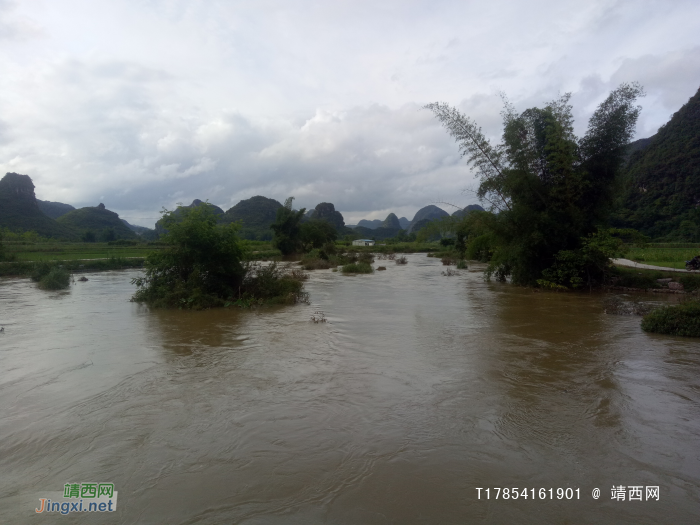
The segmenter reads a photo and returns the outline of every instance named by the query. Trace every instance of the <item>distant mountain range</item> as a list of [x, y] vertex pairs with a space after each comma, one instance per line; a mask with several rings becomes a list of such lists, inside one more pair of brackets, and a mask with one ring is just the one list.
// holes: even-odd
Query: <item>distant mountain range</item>
[[[635, 141], [629, 145], [622, 174], [622, 189], [612, 225], [635, 228], [655, 239], [700, 242], [700, 89], [653, 137]], [[77, 209], [67, 203], [36, 200], [33, 183], [29, 176], [8, 172], [0, 181], [0, 226], [14, 230], [35, 231], [42, 236], [77, 240], [88, 230], [114, 229], [115, 236], [125, 238], [155, 238], [162, 227], [157, 224], [156, 231], [140, 226], [133, 226], [102, 205]], [[342, 214], [330, 203], [321, 203], [306, 213], [305, 220], [320, 219], [330, 222], [341, 235], [350, 233], [379, 240], [396, 236], [402, 230], [409, 234], [417, 231], [429, 222], [450, 215], [435, 204], [420, 208], [411, 221], [391, 213], [383, 220], [362, 220], [353, 226], [346, 226]], [[282, 206], [278, 201], [260, 195], [241, 201], [227, 211], [210, 204], [222, 223], [240, 222], [243, 238], [267, 240], [271, 238], [270, 225], [274, 222], [277, 210]], [[470, 205], [454, 212], [454, 217], [476, 210], [484, 211], [480, 205]], [[188, 207], [208, 204], [196, 198]]]
[[[154, 239], [165, 232], [161, 221], [157, 221], [155, 230], [130, 224], [108, 209], [101, 203], [97, 206], [77, 209], [70, 205], [58, 202], [36, 200], [34, 186], [29, 176], [9, 172], [0, 182], [0, 225], [14, 230], [32, 230], [44, 236], [77, 240], [88, 231], [98, 234], [106, 229], [112, 229], [116, 238], [133, 239], [141, 236], [147, 239]], [[340, 235], [353, 234], [380, 239], [393, 237], [403, 230], [410, 232], [416, 231], [432, 220], [449, 215], [445, 211], [433, 205], [426, 206], [418, 211], [411, 222], [392, 213], [383, 220], [362, 221], [356, 226], [347, 228], [341, 213], [336, 210], [333, 204], [324, 202], [305, 213], [305, 220], [324, 220], [332, 224]], [[184, 208], [208, 205], [219, 218], [220, 224], [239, 222], [241, 236], [248, 239], [269, 240], [273, 236], [270, 227], [275, 220], [277, 210], [283, 205], [277, 201], [263, 196], [256, 196], [241, 201], [226, 211], [215, 205], [196, 198], [190, 205], [178, 207], [175, 211], [176, 215]], [[472, 209], [483, 209], [479, 206], [473, 205], [454, 213], [463, 213]]]

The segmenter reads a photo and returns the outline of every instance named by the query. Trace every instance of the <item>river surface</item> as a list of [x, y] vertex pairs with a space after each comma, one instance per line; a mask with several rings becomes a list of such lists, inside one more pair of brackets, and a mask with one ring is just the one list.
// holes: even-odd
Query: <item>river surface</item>
[[[405, 267], [381, 260], [388, 270], [369, 275], [347, 276], [327, 270], [313, 272], [306, 286], [312, 304], [252, 310], [154, 311], [130, 302], [136, 271], [95, 273], [63, 292], [44, 292], [26, 279], [0, 279], [0, 423], [0, 523], [329, 524], [599, 523], [659, 524], [700, 523], [700, 340], [644, 334], [637, 318], [603, 314], [603, 295], [545, 293], [484, 281], [479, 267], [444, 277], [440, 261], [414, 253]], [[113, 482], [119, 494], [117, 512], [109, 514], [36, 514], [41, 495], [63, 490], [65, 483]], [[659, 500], [629, 501], [630, 487], [659, 486]], [[527, 489], [528, 499], [495, 499], [497, 487]], [[557, 499], [557, 488], [578, 490], [579, 499]], [[611, 499], [612, 487], [624, 487], [625, 501]], [[317, 309], [325, 313], [326, 324], [309, 321]]]

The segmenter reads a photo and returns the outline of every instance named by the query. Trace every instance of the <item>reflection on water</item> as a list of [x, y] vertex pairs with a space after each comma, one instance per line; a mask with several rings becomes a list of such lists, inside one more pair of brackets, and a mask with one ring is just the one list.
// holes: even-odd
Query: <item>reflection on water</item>
[[[313, 304], [255, 310], [153, 311], [129, 302], [133, 272], [96, 273], [66, 293], [44, 293], [26, 280], [0, 280], [0, 360], [3, 372], [0, 382], [0, 514], [4, 522], [29, 522], [38, 492], [60, 490], [66, 482], [113, 481], [120, 495], [116, 521], [123, 523], [687, 523], [700, 521], [700, 461], [697, 444], [700, 433], [700, 341], [642, 334], [638, 318], [603, 315], [600, 295], [544, 293], [484, 282], [478, 267], [451, 277], [442, 276], [440, 262], [416, 253], [406, 266], [387, 266], [387, 272], [351, 277], [328, 271], [315, 271], [306, 286]], [[476, 487], [580, 487], [580, 501], [478, 500]], [[611, 501], [611, 486], [660, 485], [659, 502]], [[330, 322], [315, 324], [308, 320], [315, 309], [322, 310]], [[115, 517], [90, 515], [90, 522], [115, 523]], [[71, 524], [88, 520], [69, 515], [60, 519]], [[595, 486], [602, 490], [599, 501], [589, 495]]]

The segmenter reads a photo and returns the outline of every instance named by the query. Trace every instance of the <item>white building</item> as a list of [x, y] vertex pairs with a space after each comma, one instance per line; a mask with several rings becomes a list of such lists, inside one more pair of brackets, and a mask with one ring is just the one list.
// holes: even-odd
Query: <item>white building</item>
[[353, 246], [373, 246], [375, 245], [375, 241], [370, 239], [357, 239], [359, 240], [355, 240], [352, 242]]

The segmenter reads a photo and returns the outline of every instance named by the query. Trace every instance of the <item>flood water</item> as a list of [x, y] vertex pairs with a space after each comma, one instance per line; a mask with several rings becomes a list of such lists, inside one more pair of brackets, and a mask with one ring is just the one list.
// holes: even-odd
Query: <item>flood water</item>
[[[604, 315], [601, 295], [543, 293], [485, 281], [478, 268], [443, 277], [440, 261], [414, 253], [405, 267], [386, 260], [387, 271], [351, 277], [329, 271], [314, 271], [306, 285], [312, 304], [254, 310], [152, 311], [128, 301], [136, 271], [89, 274], [66, 292], [44, 292], [26, 279], [0, 279], [0, 419], [0, 523], [365, 524], [564, 523], [643, 524], [700, 522], [700, 340], [651, 335], [641, 332], [638, 317]], [[40, 496], [74, 482], [113, 482], [119, 494], [117, 512], [110, 514], [36, 514]], [[659, 501], [611, 500], [612, 486], [659, 486]], [[494, 499], [496, 487], [528, 489], [528, 499]], [[556, 488], [579, 488], [580, 499], [557, 499]], [[531, 499], [542, 488], [554, 488], [554, 500]], [[329, 322], [314, 324], [309, 317], [320, 309]]]

